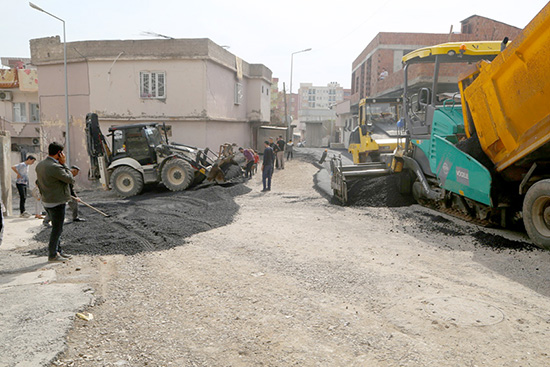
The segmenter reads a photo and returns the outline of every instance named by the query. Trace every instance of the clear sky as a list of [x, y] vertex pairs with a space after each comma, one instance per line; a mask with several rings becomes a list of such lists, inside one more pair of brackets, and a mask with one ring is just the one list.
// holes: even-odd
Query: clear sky
[[[457, 0], [333, 0], [278, 0], [274, 1], [254, 0], [149, 0], [32, 0], [36, 5], [65, 20], [67, 41], [127, 39], [151, 38], [142, 32], [152, 32], [178, 38], [208, 38], [222, 46], [229, 46], [229, 51], [250, 63], [265, 64], [280, 80], [279, 89], [284, 81], [289, 90], [291, 56], [293, 52], [309, 48], [313, 51], [294, 55], [293, 80], [293, 91], [296, 92], [301, 82], [309, 82], [321, 86], [334, 81], [348, 89], [351, 84], [351, 64], [378, 32], [411, 32], [448, 33], [452, 25], [455, 32], [460, 30], [460, 21], [474, 14], [483, 16], [522, 28], [547, 4], [549, 0]], [[2, 12], [0, 57], [30, 57], [29, 39], [62, 35], [62, 23], [55, 19], [30, 7], [25, 0], [0, 0]]]

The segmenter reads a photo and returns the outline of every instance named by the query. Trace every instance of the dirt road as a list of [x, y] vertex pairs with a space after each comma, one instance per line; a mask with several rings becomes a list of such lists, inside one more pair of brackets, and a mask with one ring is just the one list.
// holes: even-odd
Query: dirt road
[[[419, 207], [338, 207], [314, 190], [312, 178], [318, 169], [313, 164], [295, 160], [287, 163], [285, 170], [275, 172], [272, 192], [262, 193], [259, 174], [245, 185], [211, 190], [202, 200], [168, 192], [155, 199], [147, 196], [115, 204], [95, 203], [113, 214], [113, 223], [90, 215], [88, 224], [96, 233], [72, 246], [77, 258], [57, 270], [57, 282], [90, 284], [96, 291], [96, 305], [88, 310], [95, 316], [93, 321], [76, 320], [67, 342], [67, 350], [52, 364], [58, 366], [475, 366], [550, 366], [548, 343], [550, 336], [550, 254], [533, 248], [515, 235], [498, 234]], [[104, 236], [115, 225], [121, 232], [112, 248], [104, 242]], [[153, 208], [143, 214], [149, 203], [173, 210], [162, 215]], [[155, 223], [163, 223], [163, 233], [147, 223], [148, 216]], [[188, 238], [173, 229], [192, 227]], [[126, 255], [128, 243], [138, 248]], [[201, 210], [189, 212], [191, 203]]]

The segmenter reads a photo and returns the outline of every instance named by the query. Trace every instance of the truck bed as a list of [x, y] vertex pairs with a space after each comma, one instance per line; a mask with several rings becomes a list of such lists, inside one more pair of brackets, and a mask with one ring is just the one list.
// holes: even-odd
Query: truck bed
[[550, 46], [550, 2], [539, 13], [526, 27], [518, 38], [490, 63], [482, 62], [479, 66], [479, 75], [464, 91], [464, 95], [470, 115], [467, 123], [473, 123], [477, 132], [482, 149], [493, 162], [497, 171], [502, 171], [521, 160], [528, 164], [531, 155], [541, 148], [548, 149], [550, 137]]

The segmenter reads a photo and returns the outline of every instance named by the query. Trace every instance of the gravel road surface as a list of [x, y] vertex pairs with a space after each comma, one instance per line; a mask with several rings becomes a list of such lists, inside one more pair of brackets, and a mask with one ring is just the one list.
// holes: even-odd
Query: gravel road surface
[[[104, 219], [90, 211], [83, 211], [89, 222], [68, 225], [65, 235], [66, 245], [76, 256], [68, 265], [56, 267], [56, 284], [87, 284], [95, 290], [95, 303], [86, 310], [95, 316], [91, 321], [75, 319], [64, 349], [51, 364], [55, 366], [496, 366], [550, 366], [548, 343], [550, 336], [550, 254], [533, 247], [524, 235], [479, 227], [417, 205], [388, 207], [363, 202], [349, 208], [332, 204], [314, 185], [314, 177], [319, 177], [319, 167], [311, 163], [315, 158], [302, 152], [301, 159], [287, 162], [285, 170], [276, 170], [271, 191], [262, 194], [260, 174], [244, 184], [177, 193], [152, 191], [134, 199], [113, 201], [113, 197], [89, 194], [89, 202], [113, 216]], [[34, 257], [45, 250], [42, 242], [25, 247]], [[45, 232], [35, 238], [44, 241]]]

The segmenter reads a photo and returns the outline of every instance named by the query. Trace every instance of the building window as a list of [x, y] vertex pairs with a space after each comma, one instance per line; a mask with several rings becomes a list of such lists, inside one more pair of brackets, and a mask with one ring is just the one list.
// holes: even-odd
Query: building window
[[39, 104], [35, 103], [30, 103], [29, 106], [30, 111], [29, 112], [29, 121], [32, 122], [39, 122], [40, 118]]
[[241, 104], [243, 97], [242, 83], [235, 83], [235, 89], [234, 100], [234, 104], [238, 105]]
[[141, 98], [148, 99], [165, 99], [165, 72], [149, 72], [141, 71], [140, 74], [140, 94]]
[[13, 103], [13, 122], [27, 122], [26, 105], [25, 103]]

